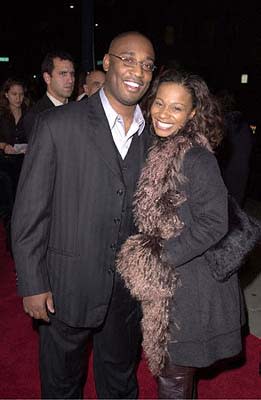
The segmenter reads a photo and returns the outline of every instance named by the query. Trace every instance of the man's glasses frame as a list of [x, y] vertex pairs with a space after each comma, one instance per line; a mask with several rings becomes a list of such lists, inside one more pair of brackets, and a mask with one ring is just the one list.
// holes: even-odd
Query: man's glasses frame
[[147, 62], [143, 61], [139, 61], [135, 58], [130, 56], [119, 56], [115, 54], [109, 53], [109, 56], [112, 56], [117, 58], [121, 60], [125, 66], [130, 67], [134, 67], [138, 65], [138, 64], [141, 65], [142, 69], [147, 72], [153, 72], [156, 68], [156, 66], [152, 63]]

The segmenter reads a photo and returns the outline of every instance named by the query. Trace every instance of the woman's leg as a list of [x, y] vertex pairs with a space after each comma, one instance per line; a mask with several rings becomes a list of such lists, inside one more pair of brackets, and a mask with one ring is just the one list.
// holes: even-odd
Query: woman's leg
[[179, 366], [171, 363], [171, 361], [168, 361], [162, 373], [158, 378], [158, 399], [191, 399], [196, 398], [196, 391], [195, 384], [196, 386], [195, 378], [196, 368], [190, 367]]

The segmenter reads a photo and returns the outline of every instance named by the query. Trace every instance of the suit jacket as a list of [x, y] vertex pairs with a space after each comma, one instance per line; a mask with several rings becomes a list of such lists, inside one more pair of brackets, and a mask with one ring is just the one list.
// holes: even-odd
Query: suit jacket
[[[73, 102], [41, 113], [33, 132], [24, 161], [12, 217], [12, 245], [18, 280], [19, 295], [26, 296], [40, 293], [52, 290], [58, 318], [73, 326], [95, 327], [101, 324], [106, 313], [113, 286], [116, 251], [112, 243], [117, 243], [121, 226], [120, 222], [124, 213], [124, 200], [126, 193], [126, 187], [122, 175], [117, 153], [106, 116], [98, 93], [83, 102]], [[150, 141], [150, 135], [146, 130], [138, 138], [139, 144], [138, 169], [142, 167]]]
[[37, 101], [28, 111], [25, 115], [24, 117], [24, 121], [23, 121], [26, 134], [27, 138], [27, 140], [29, 140], [37, 115], [41, 112], [51, 108], [56, 107], [45, 93], [42, 98]]

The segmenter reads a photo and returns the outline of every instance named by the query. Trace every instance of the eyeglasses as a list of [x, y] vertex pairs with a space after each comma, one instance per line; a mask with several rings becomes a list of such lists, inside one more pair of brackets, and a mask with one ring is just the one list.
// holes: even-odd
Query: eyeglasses
[[134, 67], [138, 65], [136, 64], [140, 64], [143, 70], [147, 72], [153, 72], [156, 68], [156, 66], [151, 62], [139, 61], [138, 62], [136, 58], [129, 56], [120, 56], [110, 53], [108, 54], [121, 60], [125, 66], [130, 67]]

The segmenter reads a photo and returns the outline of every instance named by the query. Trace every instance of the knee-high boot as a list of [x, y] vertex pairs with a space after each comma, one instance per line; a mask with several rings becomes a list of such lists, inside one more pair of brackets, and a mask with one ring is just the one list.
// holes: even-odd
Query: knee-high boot
[[162, 375], [158, 377], [158, 399], [196, 399], [196, 387], [195, 376], [196, 368], [179, 366], [172, 364], [168, 362], [162, 373]]

